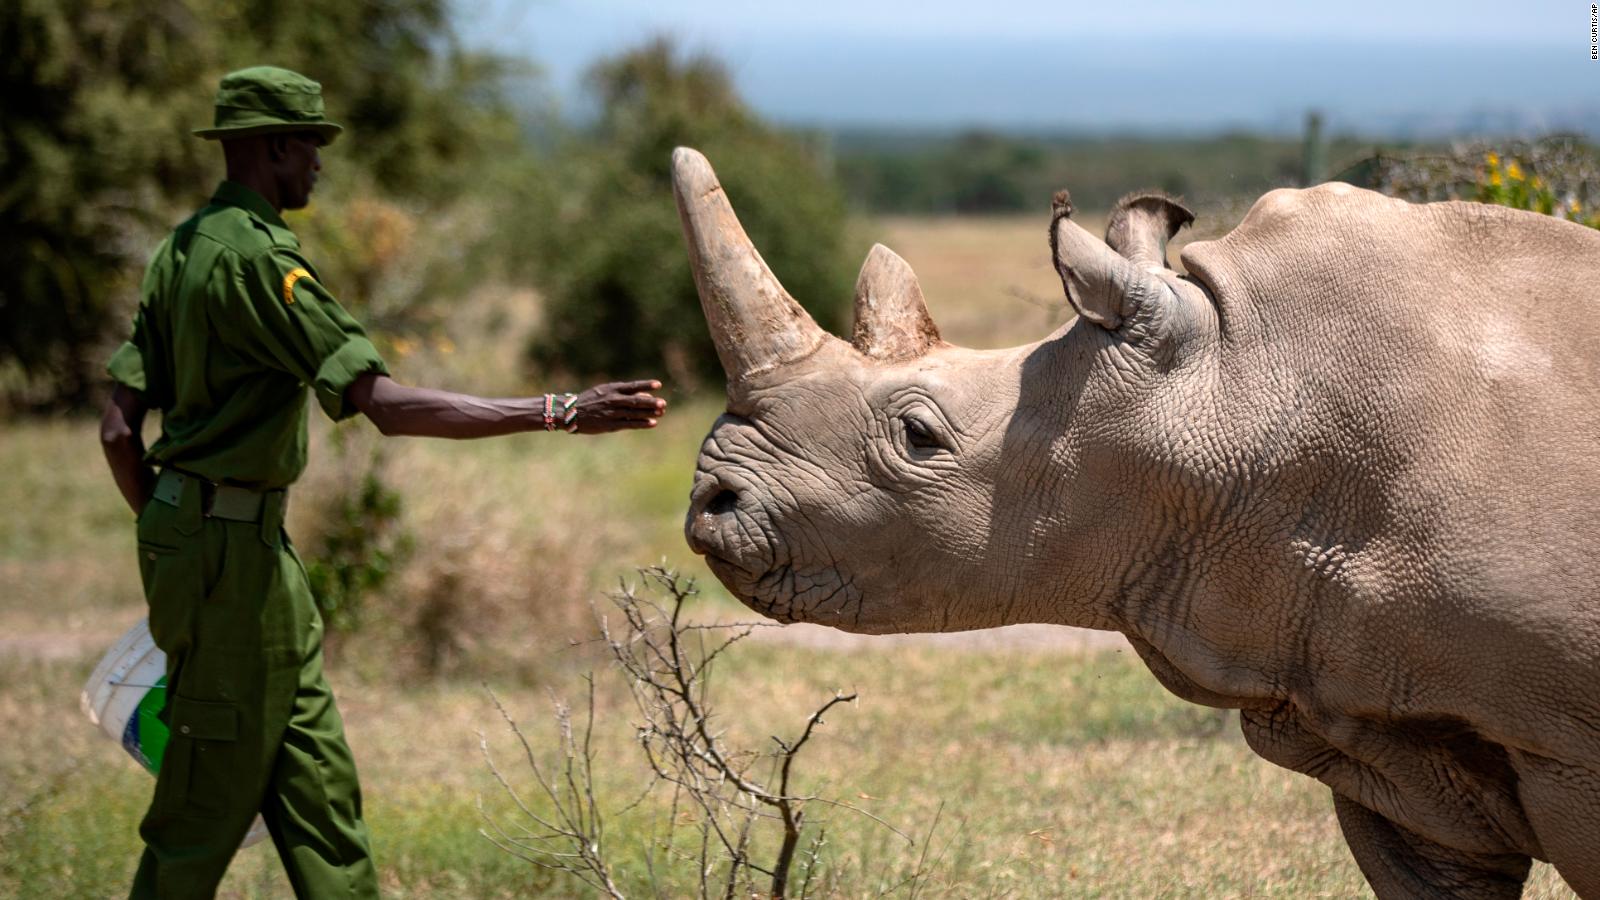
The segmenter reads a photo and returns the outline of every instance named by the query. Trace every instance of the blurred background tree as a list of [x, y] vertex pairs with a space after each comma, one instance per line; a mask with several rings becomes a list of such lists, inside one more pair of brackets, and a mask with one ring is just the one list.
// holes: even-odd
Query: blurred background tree
[[16, 0], [0, 5], [0, 273], [0, 408], [47, 409], [84, 405], [100, 382], [102, 359], [127, 326], [144, 260], [167, 229], [202, 202], [222, 173], [216, 148], [187, 134], [209, 122], [215, 85], [223, 72], [266, 61], [304, 71], [323, 82], [332, 116], [350, 128], [352, 139], [336, 145], [340, 181], [426, 202], [452, 197], [473, 174], [471, 162], [519, 148], [516, 126], [499, 88], [511, 65], [493, 56], [464, 52], [453, 39], [445, 0], [307, 0], [290, 8], [267, 0]]
[[680, 54], [670, 41], [660, 40], [597, 65], [587, 77], [600, 109], [596, 124], [567, 143], [554, 166], [560, 192], [548, 197], [548, 220], [529, 223], [532, 242], [539, 247], [537, 277], [546, 299], [545, 323], [530, 349], [539, 366], [585, 380], [596, 376], [665, 374], [679, 387], [721, 378], [717, 358], [699, 308], [672, 194], [670, 156], [675, 146], [694, 146], [708, 156], [754, 243], [782, 283], [825, 327], [840, 328], [848, 313], [854, 262], [845, 256], [846, 205], [818, 143], [765, 126], [741, 101], [723, 67], [710, 57]]
[[165, 220], [170, 194], [197, 196], [203, 189], [200, 141], [174, 139], [201, 119], [209, 61], [218, 53], [214, 35], [197, 28], [185, 3], [101, 3], [84, 0], [18, 0], [0, 6], [0, 121], [0, 348], [0, 360], [11, 401], [37, 405], [83, 401], [96, 377], [95, 348], [103, 341], [116, 296], [128, 294], [136, 284], [134, 261], [151, 250], [150, 233]]

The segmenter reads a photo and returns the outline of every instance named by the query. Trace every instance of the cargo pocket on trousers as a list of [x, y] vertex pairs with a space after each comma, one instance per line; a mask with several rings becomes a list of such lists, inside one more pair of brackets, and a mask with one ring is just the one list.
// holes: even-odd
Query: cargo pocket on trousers
[[173, 696], [170, 720], [171, 733], [161, 768], [157, 802], [166, 812], [197, 817], [221, 817], [229, 811], [234, 784], [238, 779], [236, 752], [238, 732], [238, 711], [235, 704], [199, 701]]

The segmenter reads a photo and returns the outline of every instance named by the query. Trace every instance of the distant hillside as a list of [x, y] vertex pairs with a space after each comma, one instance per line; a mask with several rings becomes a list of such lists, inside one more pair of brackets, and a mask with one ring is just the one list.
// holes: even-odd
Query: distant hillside
[[[1159, 188], [1201, 204], [1256, 196], [1275, 187], [1299, 185], [1307, 179], [1306, 143], [1301, 139], [1240, 133], [1184, 138], [1101, 137], [973, 131], [958, 133], [860, 129], [832, 132], [829, 141], [836, 168], [852, 203], [864, 211], [883, 213], [993, 213], [1046, 209], [1055, 190], [1068, 187], [1079, 207], [1105, 210], [1123, 194], [1136, 189]], [[1324, 180], [1376, 153], [1401, 154], [1431, 152], [1437, 146], [1402, 142], [1382, 143], [1338, 136], [1326, 142], [1319, 158], [1311, 160], [1310, 182]]]

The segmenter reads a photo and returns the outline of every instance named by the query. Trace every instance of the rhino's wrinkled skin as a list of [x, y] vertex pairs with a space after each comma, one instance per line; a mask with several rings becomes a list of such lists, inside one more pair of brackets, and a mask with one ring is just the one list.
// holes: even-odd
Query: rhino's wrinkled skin
[[1070, 221], [1070, 203], [1059, 197], [1050, 241], [1078, 319], [1037, 344], [1001, 351], [962, 350], [940, 341], [908, 266], [876, 247], [863, 270], [852, 343], [824, 334], [786, 294], [747, 241], [703, 156], [684, 149], [674, 155], [676, 189], [701, 298], [728, 375], [728, 408], [703, 444], [686, 528], [689, 542], [745, 603], [774, 617], [867, 632], [948, 631], [1024, 623], [1056, 623], [1124, 632], [1163, 685], [1192, 702], [1240, 709], [1246, 739], [1262, 757], [1327, 783], [1348, 845], [1379, 897], [1518, 897], [1532, 857], [1550, 861], [1581, 896], [1600, 897], [1600, 339], [1600, 233], [1545, 216], [1468, 203], [1413, 205], [1339, 184], [1266, 194], [1231, 235], [1184, 249], [1185, 279], [1165, 267], [1165, 241], [1188, 214], [1165, 198], [1137, 197], [1114, 214], [1109, 247]]

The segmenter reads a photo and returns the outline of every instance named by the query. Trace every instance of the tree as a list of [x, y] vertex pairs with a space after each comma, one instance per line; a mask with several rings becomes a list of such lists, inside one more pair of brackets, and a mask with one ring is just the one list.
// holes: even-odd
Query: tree
[[659, 40], [593, 68], [588, 81], [600, 104], [600, 118], [590, 133], [567, 148], [557, 166], [560, 192], [551, 198], [552, 212], [534, 225], [531, 241], [541, 247], [539, 276], [547, 301], [547, 324], [531, 349], [536, 363], [579, 377], [638, 375], [663, 371], [678, 384], [718, 378], [717, 358], [701, 314], [672, 195], [670, 157], [677, 145], [695, 146], [715, 162], [721, 182], [736, 203], [744, 226], [777, 276], [825, 327], [839, 327], [850, 300], [851, 264], [842, 254], [846, 211], [841, 193], [812, 145], [763, 124], [740, 100], [721, 64], [706, 56], [681, 57], [670, 42]]
[[496, 153], [516, 134], [496, 88], [505, 65], [492, 58], [462, 53], [450, 37], [446, 0], [305, 0], [290, 11], [270, 0], [13, 0], [0, 6], [0, 237], [0, 406], [52, 407], [82, 405], [102, 379], [100, 368], [110, 343], [126, 329], [143, 263], [164, 231], [203, 200], [219, 175], [216, 150], [188, 133], [210, 122], [212, 97], [223, 72], [264, 62], [295, 68], [323, 81], [332, 117], [350, 127], [352, 139], [338, 145], [339, 160], [389, 192], [442, 196], [457, 186], [447, 173], [468, 171], [470, 157]]
[[167, 209], [161, 194], [199, 192], [199, 141], [163, 138], [193, 124], [204, 108], [205, 93], [191, 89], [206, 77], [205, 59], [213, 54], [184, 2], [103, 4], [77, 0], [19, 0], [0, 11], [0, 94], [6, 107], [0, 115], [0, 363], [13, 370], [11, 390], [36, 403], [85, 399], [96, 370], [90, 357], [111, 316], [115, 296], [129, 294], [136, 285], [136, 265], [149, 250], [148, 235]]

